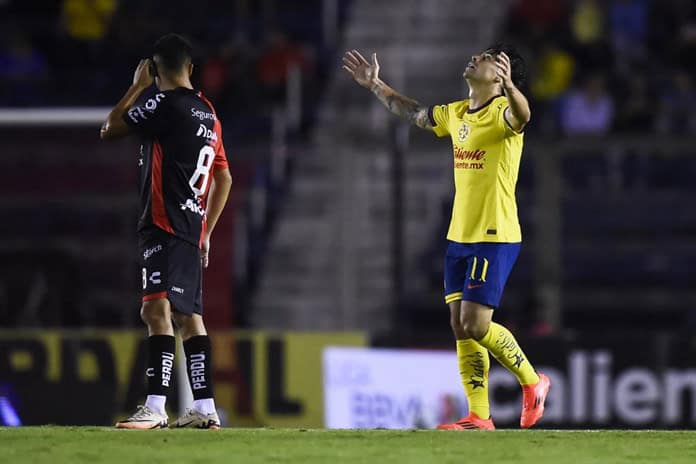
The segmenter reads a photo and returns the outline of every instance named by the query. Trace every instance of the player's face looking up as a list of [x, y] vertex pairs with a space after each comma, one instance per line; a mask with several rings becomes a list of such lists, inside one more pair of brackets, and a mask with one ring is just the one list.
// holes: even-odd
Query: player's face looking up
[[463, 77], [469, 81], [472, 81], [480, 83], [495, 83], [499, 82], [499, 78], [497, 76], [495, 63], [496, 57], [493, 51], [487, 50], [471, 57], [471, 61], [467, 65], [463, 74]]

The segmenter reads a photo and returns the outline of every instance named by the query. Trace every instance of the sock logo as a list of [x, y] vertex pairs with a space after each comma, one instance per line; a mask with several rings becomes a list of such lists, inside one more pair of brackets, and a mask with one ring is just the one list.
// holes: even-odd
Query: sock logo
[[172, 373], [174, 354], [167, 352], [162, 352], [162, 362], [161, 364], [162, 368], [161, 381], [161, 385], [165, 387], [169, 387]]
[[146, 376], [149, 377], [154, 377], [155, 373], [154, 372], [154, 368], [147, 368], [146, 371]]
[[486, 376], [483, 358], [483, 353], [477, 352], [467, 356], [469, 359], [469, 365], [473, 370], [473, 374], [469, 378], [469, 382], [466, 384], [472, 385], [472, 389], [481, 388], [485, 388], [485, 378]]
[[508, 350], [509, 351], [514, 351], [517, 349], [517, 345], [515, 341], [512, 337], [507, 335], [505, 332], [501, 331], [499, 334], [499, 338], [496, 340], [496, 344], [499, 346], [502, 351]]
[[[515, 359], [514, 364], [515, 367], [520, 368], [525, 359], [524, 358], [521, 352], [519, 352], [511, 356]], [[510, 358], [510, 356], [507, 357]]]
[[503, 351], [507, 350], [510, 353], [504, 353], [504, 356], [512, 361], [514, 358], [513, 364], [515, 368], [520, 368], [522, 364], [525, 360], [514, 339], [509, 336], [502, 331], [499, 333], [499, 337], [496, 341], [496, 343], [500, 348]]
[[198, 353], [196, 354], [191, 354], [189, 359], [190, 365], [190, 379], [193, 390], [198, 390], [207, 388], [207, 385], [205, 375], [205, 360], [206, 358], [205, 353]]

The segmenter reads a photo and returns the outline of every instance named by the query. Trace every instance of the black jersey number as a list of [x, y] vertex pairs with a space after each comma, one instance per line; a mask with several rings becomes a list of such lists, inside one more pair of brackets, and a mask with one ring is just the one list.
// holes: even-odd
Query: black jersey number
[[196, 196], [199, 197], [205, 193], [207, 186], [211, 167], [212, 167], [215, 156], [215, 152], [212, 146], [206, 145], [200, 150], [196, 169], [189, 181], [189, 185]]

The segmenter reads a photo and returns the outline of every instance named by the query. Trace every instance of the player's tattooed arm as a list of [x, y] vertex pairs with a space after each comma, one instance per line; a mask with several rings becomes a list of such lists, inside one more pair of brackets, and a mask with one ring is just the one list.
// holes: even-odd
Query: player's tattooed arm
[[101, 139], [108, 139], [122, 137], [131, 133], [128, 125], [124, 122], [123, 117], [130, 108], [134, 105], [141, 93], [153, 83], [153, 79], [149, 59], [142, 59], [135, 71], [132, 84], [125, 94], [112, 110], [107, 117], [101, 128], [100, 135]]
[[432, 129], [428, 114], [428, 108], [414, 100], [398, 93], [379, 78], [379, 65], [375, 52], [372, 56], [372, 63], [368, 62], [356, 49], [344, 54], [343, 61], [343, 67], [353, 78], [360, 85], [371, 90], [390, 112], [423, 129]]
[[408, 97], [401, 95], [379, 79], [371, 88], [371, 90], [390, 112], [405, 119], [410, 123], [424, 129], [432, 129], [428, 114], [428, 108], [422, 105], [418, 102]]

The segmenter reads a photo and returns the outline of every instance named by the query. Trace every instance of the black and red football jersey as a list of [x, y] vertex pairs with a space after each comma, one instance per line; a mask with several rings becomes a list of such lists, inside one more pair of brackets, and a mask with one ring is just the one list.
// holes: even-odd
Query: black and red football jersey
[[137, 133], [144, 137], [140, 150], [140, 193], [141, 209], [138, 231], [154, 226], [191, 243], [199, 245], [205, 228], [205, 211], [207, 195], [214, 169], [229, 169], [222, 137], [221, 124], [212, 105], [200, 92], [185, 87], [172, 90], [158, 92], [141, 104], [131, 108], [124, 117], [127, 124]]

